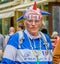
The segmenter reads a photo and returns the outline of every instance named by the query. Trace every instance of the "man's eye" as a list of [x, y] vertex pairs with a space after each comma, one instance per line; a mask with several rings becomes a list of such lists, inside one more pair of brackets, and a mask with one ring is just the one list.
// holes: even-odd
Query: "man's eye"
[[30, 22], [32, 22], [32, 20], [27, 20]]
[[35, 20], [35, 22], [39, 22], [39, 20]]
[[38, 20], [35, 20], [35, 22], [38, 22]]

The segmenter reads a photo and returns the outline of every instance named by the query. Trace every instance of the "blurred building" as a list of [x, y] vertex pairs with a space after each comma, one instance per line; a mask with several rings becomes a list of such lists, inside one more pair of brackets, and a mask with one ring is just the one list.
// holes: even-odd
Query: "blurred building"
[[60, 36], [60, 0], [56, 0], [53, 2], [49, 2], [48, 5], [48, 10], [51, 14], [49, 17], [48, 21], [49, 29], [49, 34], [51, 35], [53, 31], [57, 31], [59, 34]]
[[[8, 29], [10, 26], [14, 26], [15, 28], [15, 30], [17, 30], [17, 26], [19, 22], [16, 22], [17, 18], [21, 16], [22, 15], [22, 11], [24, 11], [24, 9], [32, 5], [33, 5], [34, 1], [35, 0], [0, 0], [0, 32], [4, 35], [8, 33]], [[52, 13], [52, 11], [50, 7], [51, 6], [52, 8], [52, 4], [51, 3], [57, 2], [55, 1], [57, 0], [36, 0], [38, 5], [36, 5], [42, 9], [40, 10], [44, 10]], [[52, 17], [51, 19], [52, 15], [52, 14], [48, 17], [49, 16], [44, 16], [44, 18], [45, 24], [48, 30], [49, 34], [51, 34], [53, 30], [52, 28], [51, 30], [52, 26]], [[22, 23], [24, 23], [22, 21], [24, 20], [19, 21]], [[57, 1], [58, 2], [60, 1], [60, 0]]]

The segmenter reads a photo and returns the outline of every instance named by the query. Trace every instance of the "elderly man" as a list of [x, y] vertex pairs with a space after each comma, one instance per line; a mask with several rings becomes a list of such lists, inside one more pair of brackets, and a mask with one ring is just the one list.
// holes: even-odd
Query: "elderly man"
[[31, 7], [26, 10], [25, 9], [23, 16], [24, 14], [24, 21], [25, 27], [26, 29], [22, 31], [20, 31], [16, 33], [9, 39], [7, 47], [6, 47], [2, 61], [3, 64], [52, 64], [52, 54], [51, 53], [52, 49], [52, 45], [49, 37], [47, 36], [49, 35], [46, 35], [40, 32], [39, 29], [40, 26], [42, 22], [42, 15], [40, 9], [39, 10], [36, 6], [36, 2], [35, 2], [33, 7]]

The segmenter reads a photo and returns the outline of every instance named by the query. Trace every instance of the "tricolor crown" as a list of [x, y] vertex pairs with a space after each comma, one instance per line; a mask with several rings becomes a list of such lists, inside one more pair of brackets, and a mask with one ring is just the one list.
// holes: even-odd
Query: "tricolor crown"
[[[36, 19], [40, 18], [39, 19], [43, 16], [41, 15], [49, 15], [50, 13], [45, 11], [41, 11], [38, 7], [37, 9], [36, 1], [35, 1], [33, 6], [29, 8], [24, 11], [22, 16], [21, 16], [16, 20], [18, 21], [24, 18], [29, 18], [29, 15], [31, 19], [31, 14], [32, 16], [33, 14], [32, 18], [33, 16], [38, 18]], [[33, 15], [38, 15], [40, 16], [38, 17]]]

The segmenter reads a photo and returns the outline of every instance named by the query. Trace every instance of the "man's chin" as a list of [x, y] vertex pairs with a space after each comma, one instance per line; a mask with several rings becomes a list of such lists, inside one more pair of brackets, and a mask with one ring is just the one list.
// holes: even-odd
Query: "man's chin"
[[38, 32], [33, 31], [30, 33], [34, 34]]
[[34, 36], [38, 34], [37, 32], [34, 31], [32, 32], [29, 33]]

